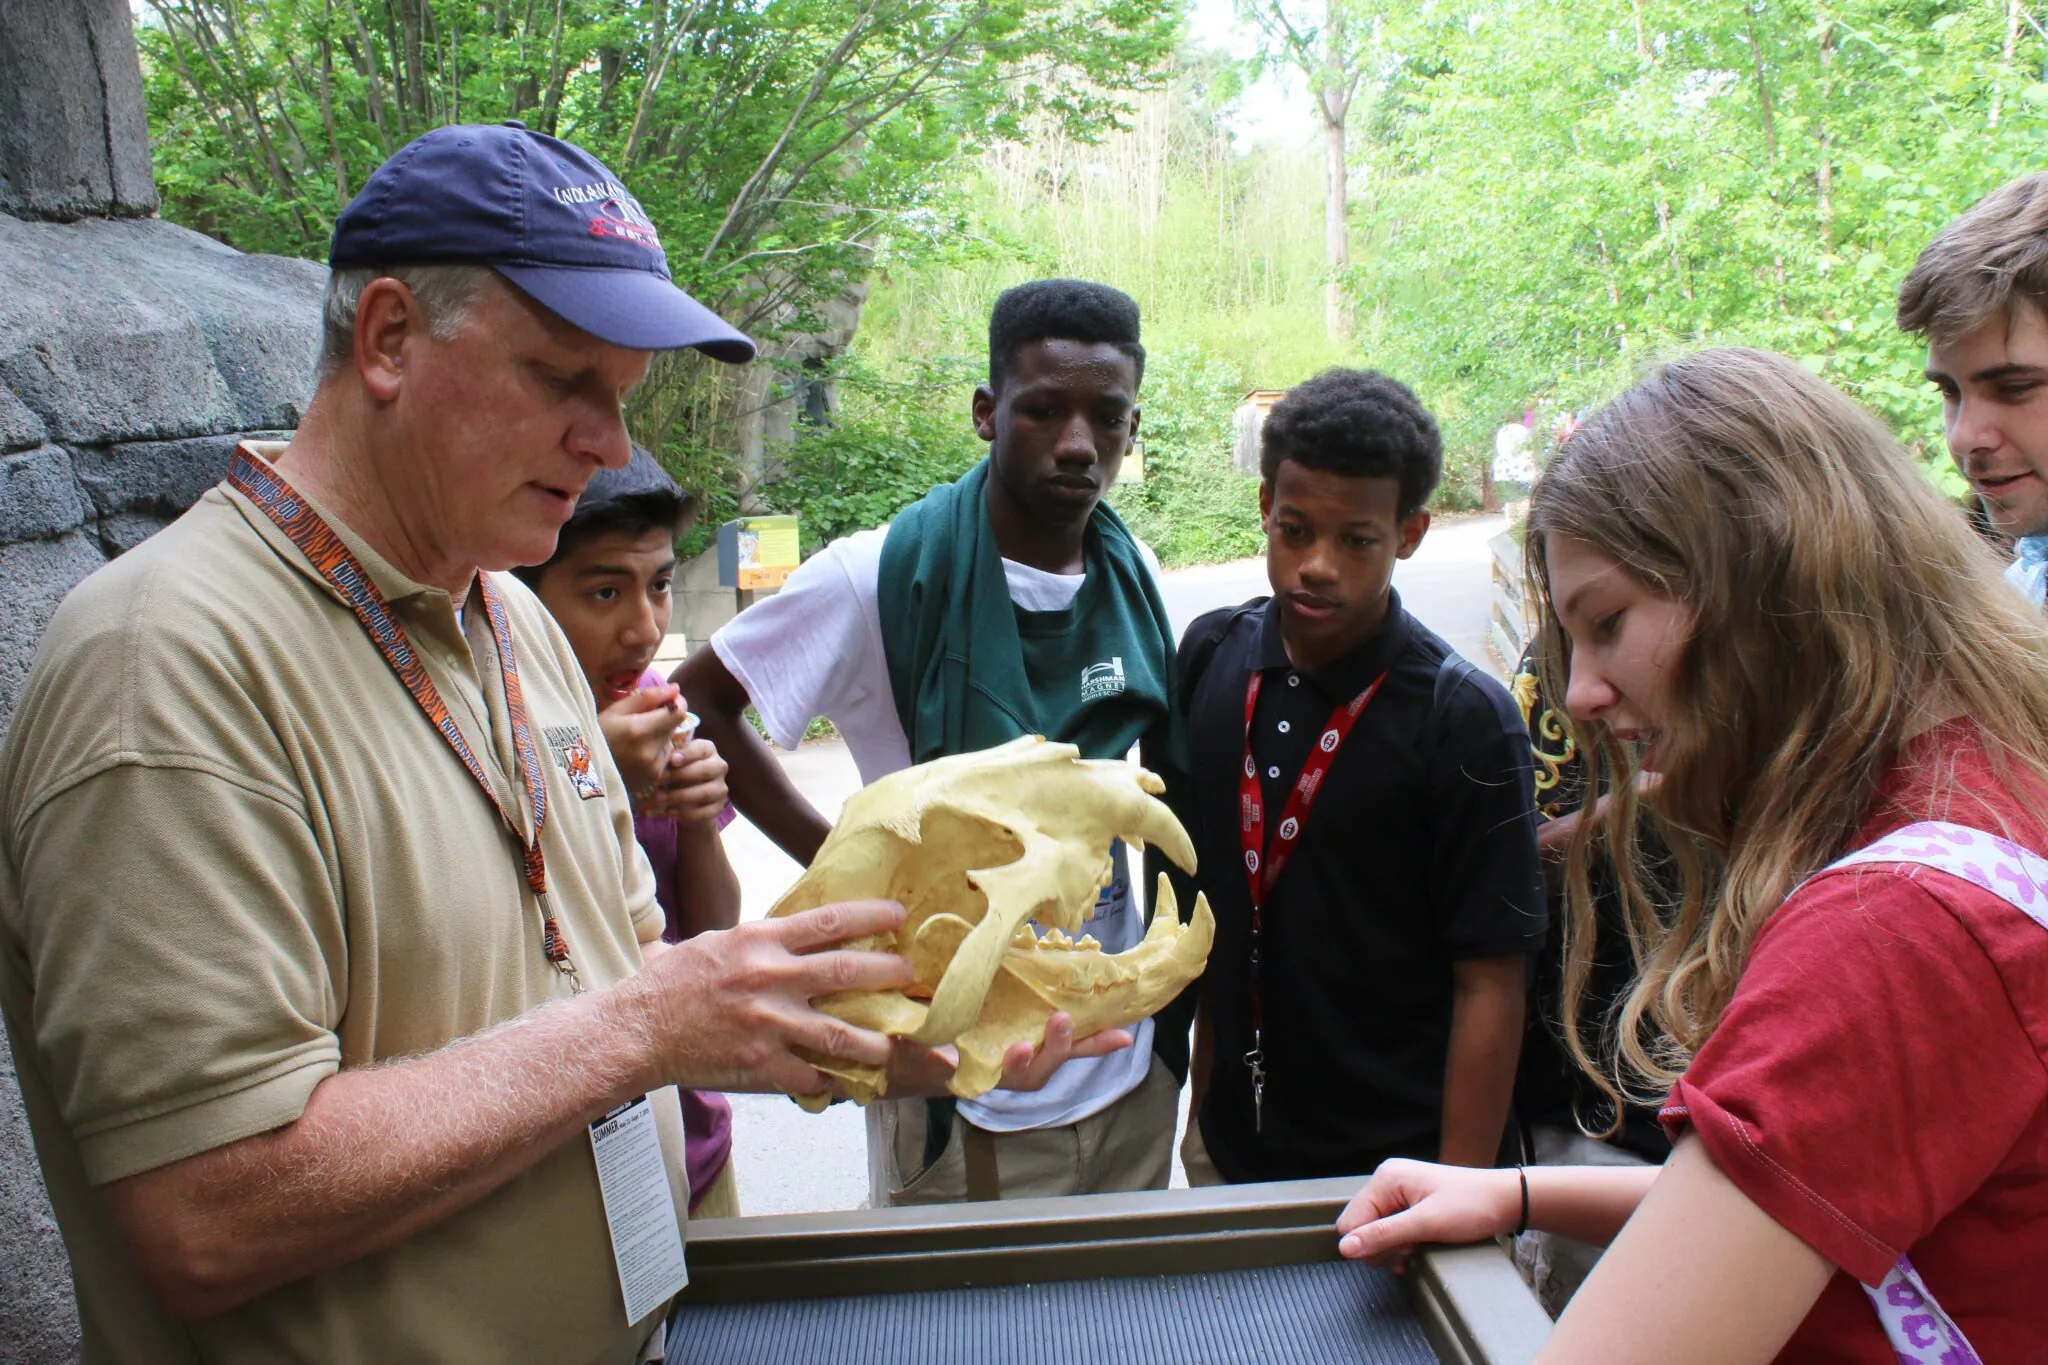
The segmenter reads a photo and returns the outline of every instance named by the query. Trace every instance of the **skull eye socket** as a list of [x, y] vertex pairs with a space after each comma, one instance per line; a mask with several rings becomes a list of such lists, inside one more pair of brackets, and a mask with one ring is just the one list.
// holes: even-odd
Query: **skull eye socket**
[[904, 942], [914, 942], [926, 919], [936, 914], [954, 915], [971, 924], [980, 922], [987, 908], [987, 896], [970, 882], [968, 873], [1016, 862], [1024, 855], [1024, 841], [1007, 827], [964, 811], [934, 806], [922, 812], [919, 843], [902, 847], [902, 854], [893, 871], [888, 894], [906, 907], [907, 920], [898, 937]]

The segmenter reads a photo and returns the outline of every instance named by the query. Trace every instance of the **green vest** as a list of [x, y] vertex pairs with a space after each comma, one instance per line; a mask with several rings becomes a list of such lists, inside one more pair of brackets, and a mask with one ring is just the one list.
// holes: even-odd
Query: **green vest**
[[987, 460], [953, 484], [940, 486], [896, 517], [883, 546], [878, 592], [881, 631], [893, 696], [913, 762], [988, 748], [1029, 733], [1077, 745], [1086, 758], [1121, 758], [1156, 725], [1164, 737], [1173, 723], [1174, 635], [1156, 584], [1127, 528], [1106, 504], [1098, 504], [1084, 535], [1084, 583], [1067, 610], [1027, 612], [1014, 605], [986, 511]]

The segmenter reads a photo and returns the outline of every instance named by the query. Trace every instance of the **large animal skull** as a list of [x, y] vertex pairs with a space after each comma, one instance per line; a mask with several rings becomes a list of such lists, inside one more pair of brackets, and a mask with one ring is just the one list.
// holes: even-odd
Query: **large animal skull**
[[[949, 1088], [962, 1099], [981, 1095], [999, 1083], [1004, 1052], [1015, 1042], [1041, 1043], [1050, 1014], [1067, 1011], [1077, 1037], [1136, 1023], [1169, 1002], [1200, 973], [1214, 938], [1214, 924], [1206, 899], [1198, 895], [1191, 923], [1182, 926], [1174, 897], [1162, 875], [1150, 929], [1142, 942], [1119, 954], [1105, 954], [1092, 936], [1070, 939], [1114, 873], [1109, 852], [1117, 836], [1136, 846], [1151, 841], [1184, 870], [1194, 871], [1195, 854], [1187, 833], [1156, 795], [1165, 788], [1157, 776], [1124, 761], [1080, 761], [1076, 747], [1027, 736], [987, 751], [943, 758], [889, 775], [853, 796], [808, 870], [769, 913], [782, 916], [836, 901], [875, 897], [900, 901], [909, 915], [897, 932], [848, 945], [901, 952], [913, 965], [916, 980], [905, 991], [844, 993], [821, 999], [819, 1008], [851, 1023], [928, 1045], [956, 1044], [960, 1061]], [[862, 1104], [885, 1092], [881, 1070], [836, 1059], [808, 1057]]]

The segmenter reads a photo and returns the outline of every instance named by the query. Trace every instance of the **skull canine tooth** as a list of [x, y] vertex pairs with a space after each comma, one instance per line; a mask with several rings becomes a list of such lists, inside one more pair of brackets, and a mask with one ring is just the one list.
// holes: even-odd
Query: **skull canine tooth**
[[[819, 1008], [852, 1022], [929, 1044], [956, 1042], [961, 1060], [950, 1088], [963, 1099], [983, 1094], [1000, 1080], [1002, 1054], [1014, 1041], [1042, 1042], [1046, 1020], [1055, 1009], [1073, 1015], [1077, 1037], [1133, 1023], [1157, 1011], [1201, 972], [1215, 929], [1205, 898], [1199, 898], [1185, 928], [1162, 876], [1151, 929], [1140, 943], [1121, 954], [1106, 954], [1091, 934], [1072, 940], [1096, 897], [1112, 843], [1118, 836], [1135, 849], [1148, 840], [1189, 872], [1195, 867], [1192, 841], [1156, 794], [1165, 790], [1159, 778], [1123, 761], [1080, 761], [1077, 749], [1029, 737], [983, 752], [940, 759], [892, 774], [855, 795], [810, 867], [770, 913], [781, 915], [841, 900], [894, 895], [910, 915], [889, 946], [910, 955], [921, 987], [931, 986], [928, 1006], [899, 992], [850, 992], [820, 1000]], [[863, 1104], [884, 1092], [885, 1077], [879, 1069], [825, 1058], [809, 1058]], [[1027, 924], [1033, 918], [1049, 927], [1042, 939]]]

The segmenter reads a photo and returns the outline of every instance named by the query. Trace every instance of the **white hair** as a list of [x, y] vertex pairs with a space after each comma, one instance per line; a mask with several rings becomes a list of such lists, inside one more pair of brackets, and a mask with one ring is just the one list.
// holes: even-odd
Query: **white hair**
[[422, 310], [430, 336], [446, 341], [460, 328], [496, 273], [488, 266], [468, 264], [429, 264], [382, 267], [348, 267], [331, 271], [324, 301], [322, 343], [315, 373], [316, 387], [342, 370], [353, 353], [355, 320], [362, 292], [375, 280], [389, 277], [407, 286]]

